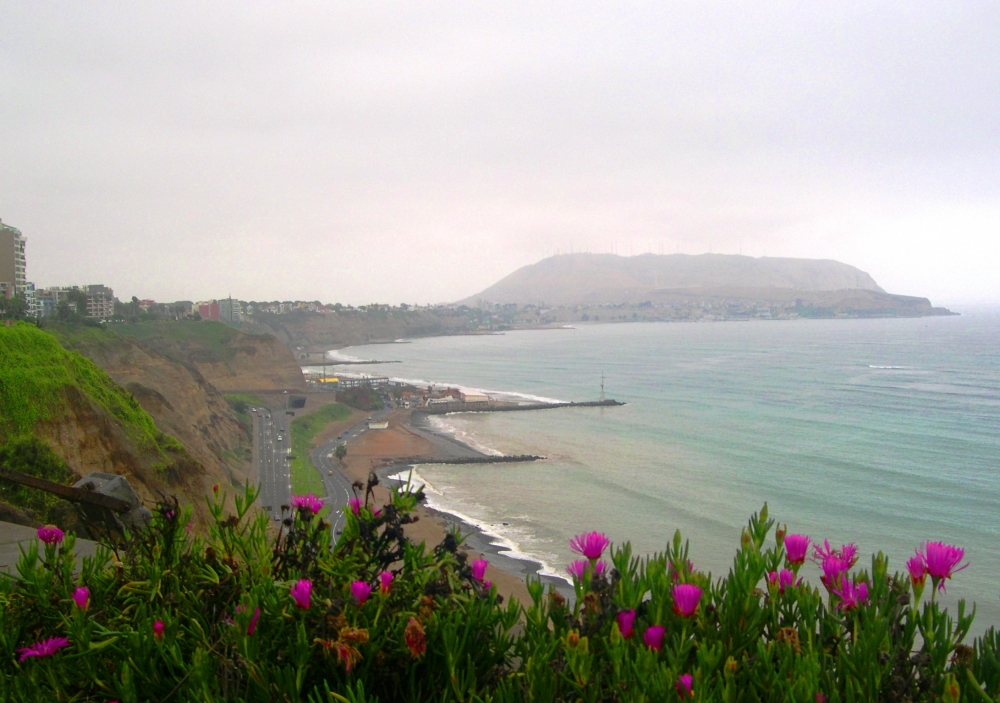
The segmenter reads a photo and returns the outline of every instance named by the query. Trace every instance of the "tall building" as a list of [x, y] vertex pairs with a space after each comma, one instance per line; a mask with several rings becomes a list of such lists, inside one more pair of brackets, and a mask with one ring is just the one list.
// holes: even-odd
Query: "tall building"
[[220, 321], [220, 311], [218, 301], [209, 301], [197, 303], [198, 313], [203, 320], [216, 321]]
[[114, 317], [115, 311], [114, 305], [115, 301], [113, 290], [106, 286], [99, 284], [93, 284], [82, 287], [87, 296], [87, 306], [86, 317], [95, 319], [106, 320]]
[[219, 320], [223, 322], [232, 323], [239, 323], [243, 321], [243, 308], [242, 303], [238, 300], [230, 298], [218, 300], [219, 310]]
[[[104, 320], [112, 318], [115, 313], [115, 300], [113, 290], [106, 286], [99, 284], [93, 284], [80, 287], [52, 287], [34, 292], [35, 303], [40, 317], [47, 317], [55, 314], [58, 308], [59, 303], [64, 301], [68, 302], [71, 310], [91, 319]], [[81, 291], [86, 297], [86, 310], [77, 310], [77, 304], [71, 300], [69, 295], [70, 291]]]
[[0, 219], [0, 292], [9, 297], [25, 294], [26, 279], [25, 239], [19, 230], [3, 223]]

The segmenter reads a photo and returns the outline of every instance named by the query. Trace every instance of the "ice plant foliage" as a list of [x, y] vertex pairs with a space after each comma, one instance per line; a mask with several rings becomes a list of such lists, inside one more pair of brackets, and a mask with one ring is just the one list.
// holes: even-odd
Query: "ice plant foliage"
[[260, 608], [256, 607], [249, 623], [248, 624], [246, 632], [247, 635], [253, 635], [256, 629], [257, 624], [260, 616]]
[[572, 550], [580, 554], [589, 560], [594, 561], [601, 558], [605, 549], [609, 546], [610, 541], [603, 533], [595, 532], [589, 532], [574, 537], [570, 542], [570, 546]]
[[809, 536], [798, 534], [787, 534], [784, 539], [784, 546], [786, 553], [786, 557], [789, 563], [795, 565], [800, 565], [804, 563], [806, 559], [810, 542]]
[[672, 588], [673, 606], [674, 612], [685, 617], [690, 617], [696, 612], [702, 595], [702, 589], [696, 585], [688, 584], [674, 584]]
[[372, 589], [370, 585], [363, 581], [357, 580], [350, 583], [350, 589], [351, 595], [359, 606], [362, 606], [368, 599]]
[[308, 579], [300, 579], [291, 586], [289, 593], [298, 608], [308, 610], [311, 606], [311, 597], [313, 586], [312, 581]]
[[301, 510], [306, 510], [310, 512], [314, 515], [318, 513], [323, 508], [324, 500], [317, 497], [311, 491], [308, 495], [302, 496], [293, 496], [291, 500], [291, 505], [294, 509]]
[[19, 661], [23, 662], [30, 658], [35, 657], [43, 658], [51, 656], [61, 649], [71, 644], [68, 639], [64, 637], [52, 637], [38, 642], [32, 646], [18, 649]]
[[75, 589], [72, 594], [72, 599], [81, 611], [85, 611], [89, 608], [90, 592], [88, 588], [84, 586], [82, 586]]
[[38, 539], [47, 544], [54, 545], [61, 543], [64, 538], [64, 532], [58, 527], [51, 525], [46, 525], [38, 528], [37, 533]]
[[477, 581], [482, 582], [484, 578], [489, 562], [483, 559], [477, 559], [472, 561], [471, 566], [471, 570], [472, 578]]
[[926, 573], [930, 575], [936, 587], [941, 591], [945, 590], [945, 580], [952, 578], [953, 574], [966, 568], [968, 563], [958, 566], [964, 557], [964, 549], [939, 542], [927, 542], [922, 555], [926, 569]]

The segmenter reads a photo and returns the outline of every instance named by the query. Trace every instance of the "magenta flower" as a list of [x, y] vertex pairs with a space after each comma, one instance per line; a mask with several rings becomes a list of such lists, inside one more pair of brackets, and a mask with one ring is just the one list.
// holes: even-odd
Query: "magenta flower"
[[63, 637], [53, 637], [48, 639], [40, 641], [30, 647], [21, 648], [16, 651], [20, 654], [19, 661], [23, 662], [29, 658], [34, 657], [46, 657], [51, 656], [64, 647], [68, 646], [70, 643], [68, 639]]
[[47, 544], [54, 545], [61, 543], [64, 538], [64, 532], [56, 526], [50, 525], [46, 525], [38, 528], [37, 533], [38, 539]]
[[483, 581], [484, 576], [489, 563], [487, 560], [477, 559], [472, 562], [471, 566], [472, 578], [477, 581]]
[[354, 497], [349, 499], [348, 504], [349, 507], [352, 512], [356, 516], [360, 514], [360, 510], [362, 506], [362, 501], [358, 498]]
[[260, 613], [260, 608], [256, 607], [253, 615], [247, 627], [246, 631], [247, 635], [253, 635], [255, 631], [259, 619]]
[[370, 585], [364, 581], [356, 580], [351, 583], [350, 590], [352, 596], [360, 607], [367, 601], [372, 589]]
[[379, 574], [380, 591], [383, 595], [389, 593], [394, 577], [392, 573], [387, 571], [384, 571]]
[[636, 612], [633, 608], [626, 611], [622, 611], [617, 614], [617, 621], [620, 632], [623, 638], [628, 639], [634, 634], [634, 622], [636, 618]]
[[291, 500], [291, 506], [295, 509], [304, 509], [310, 511], [314, 516], [323, 508], [324, 500], [317, 497], [311, 492], [305, 496], [293, 496]]
[[839, 586], [843, 575], [847, 573], [853, 564], [853, 562], [847, 561], [833, 554], [829, 556], [822, 562], [821, 566], [823, 573], [821, 577], [821, 581], [828, 591], [832, 591]]
[[691, 584], [676, 584], [672, 586], [672, 594], [674, 602], [673, 608], [674, 612], [685, 617], [689, 617], [694, 614], [698, 607], [703, 590], [699, 587]]
[[675, 685], [676, 690], [678, 694], [682, 699], [686, 697], [694, 697], [693, 689], [693, 677], [689, 674], [683, 674], [678, 679]]
[[846, 611], [858, 608], [858, 606], [867, 602], [869, 597], [867, 584], [864, 582], [854, 582], [850, 579], [843, 579], [843, 584], [841, 588], [837, 588], [831, 589], [831, 593], [841, 598], [836, 608]]
[[162, 639], [164, 635], [165, 626], [162, 620], [156, 620], [153, 624], [153, 630], [154, 636], [158, 639]]
[[490, 590], [491, 589], [493, 584], [491, 580], [484, 580], [483, 582], [483, 586], [486, 590]]
[[307, 579], [299, 579], [290, 589], [290, 595], [295, 602], [296, 606], [303, 609], [309, 609], [311, 606], [311, 594], [313, 587], [311, 580]]
[[810, 543], [810, 537], [799, 534], [788, 534], [784, 539], [784, 545], [789, 563], [801, 565], [805, 561]]
[[[672, 580], [678, 580], [681, 578], [681, 574], [679, 574], [673, 563], [670, 563], [669, 568], [669, 575]], [[694, 563], [690, 560], [686, 560], [685, 570], [686, 568], [685, 574], [689, 574], [693, 573], [694, 569]]]
[[609, 546], [610, 541], [603, 533], [595, 532], [591, 532], [575, 536], [570, 542], [571, 549], [592, 561], [599, 559], [602, 555], [604, 550]]
[[915, 586], [920, 587], [924, 585], [927, 573], [927, 565], [923, 554], [918, 550], [906, 563], [907, 568], [912, 582]]
[[828, 540], [824, 540], [823, 546], [816, 545], [814, 548], [814, 557], [820, 564], [833, 556], [848, 563], [848, 569], [854, 566], [857, 561], [857, 547], [852, 543], [840, 546], [840, 549], [833, 549], [829, 544]]
[[780, 572], [776, 571], [772, 571], [768, 573], [768, 577], [769, 584], [778, 588], [780, 594], [784, 593], [786, 589], [794, 584], [795, 574], [791, 571], [783, 568]]
[[945, 590], [944, 580], [952, 578], [953, 574], [968, 567], [968, 563], [958, 567], [959, 562], [964, 558], [964, 549], [939, 542], [926, 542], [923, 556], [927, 572], [941, 591]]
[[72, 598], [81, 611], [85, 611], [89, 608], [90, 593], [89, 588], [82, 586], [75, 589], [72, 595]]
[[665, 627], [658, 625], [653, 625], [646, 630], [643, 636], [644, 642], [647, 647], [656, 651], [661, 651], [663, 641], [665, 633]]
[[[578, 581], [582, 580], [587, 569], [592, 564], [585, 560], [576, 560], [567, 567], [567, 572]], [[605, 563], [598, 561], [593, 564], [593, 570], [596, 575], [603, 575], [606, 568]]]

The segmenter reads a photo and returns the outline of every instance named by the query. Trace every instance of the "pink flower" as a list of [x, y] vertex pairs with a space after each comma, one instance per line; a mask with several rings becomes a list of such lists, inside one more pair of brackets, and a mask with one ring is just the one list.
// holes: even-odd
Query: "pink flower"
[[487, 560], [477, 559], [472, 562], [471, 566], [472, 578], [477, 581], [483, 581], [484, 576], [489, 563]]
[[702, 589], [697, 586], [689, 584], [676, 584], [672, 586], [672, 594], [674, 602], [673, 608], [674, 612], [685, 617], [689, 617], [694, 614], [698, 607], [702, 593]]
[[72, 598], [81, 611], [85, 611], [89, 608], [90, 593], [89, 588], [82, 586], [75, 589], [72, 595]]
[[362, 606], [367, 600], [372, 590], [370, 585], [364, 581], [356, 580], [351, 583], [350, 588], [351, 594], [359, 606]]
[[927, 567], [924, 556], [919, 550], [905, 563], [907, 568], [912, 582], [915, 586], [923, 586], [927, 575]]
[[[591, 563], [585, 560], [576, 560], [567, 567], [567, 572], [578, 581], [582, 580], [587, 570]], [[593, 565], [593, 572], [597, 575], [601, 575], [605, 572], [606, 566], [604, 562], [597, 561]]]
[[260, 613], [260, 608], [256, 607], [253, 615], [247, 627], [246, 634], [249, 635], [253, 635], [255, 631], [259, 619]]
[[356, 516], [360, 514], [360, 510], [362, 506], [362, 501], [358, 498], [354, 497], [349, 499], [348, 504], [349, 507], [352, 512]]
[[828, 540], [824, 540], [823, 546], [816, 545], [814, 548], [814, 557], [820, 564], [833, 556], [843, 561], [848, 562], [848, 569], [854, 566], [857, 561], [857, 547], [852, 543], [841, 546], [839, 550], [831, 547]]
[[630, 638], [634, 633], [634, 622], [636, 618], [636, 611], [631, 609], [626, 611], [622, 611], [617, 614], [617, 623], [622, 637], [626, 639]]
[[595, 532], [591, 532], [575, 536], [570, 542], [571, 549], [592, 561], [599, 559], [602, 555], [604, 550], [609, 546], [610, 541], [603, 533]]
[[643, 636], [644, 642], [647, 647], [656, 651], [660, 651], [665, 633], [665, 627], [658, 625], [653, 625], [646, 630]]
[[854, 609], [868, 601], [868, 585], [864, 582], [854, 582], [850, 579], [843, 579], [843, 584], [841, 588], [837, 588], [831, 589], [831, 593], [839, 597], [841, 601], [837, 604], [837, 608], [845, 611]]
[[384, 571], [379, 574], [380, 591], [383, 595], [389, 593], [394, 577], [392, 573], [387, 571]]
[[492, 581], [488, 580], [484, 580], [483, 582], [483, 586], [486, 590], [490, 590], [492, 586]]
[[803, 564], [806, 558], [810, 541], [810, 537], [800, 534], [788, 534], [784, 539], [784, 545], [786, 552], [786, 556], [790, 564]]
[[307, 496], [292, 496], [291, 503], [292, 508], [309, 510], [313, 515], [317, 514], [323, 507], [324, 500], [320, 499], [310, 492]]
[[70, 643], [68, 639], [63, 637], [55, 637], [40, 641], [30, 647], [21, 648], [17, 650], [20, 655], [19, 661], [23, 662], [31, 657], [47, 657], [53, 655], [60, 649], [69, 645]]
[[945, 591], [944, 580], [952, 578], [953, 574], [968, 567], [968, 563], [958, 566], [964, 556], [964, 549], [939, 542], [927, 542], [923, 554], [926, 570], [940, 590]]
[[61, 543], [64, 537], [64, 532], [56, 526], [50, 525], [45, 525], [37, 529], [37, 537], [43, 542], [50, 545], [55, 545]]
[[689, 674], [683, 674], [678, 679], [675, 685], [676, 691], [681, 698], [690, 697], [695, 696], [692, 689], [693, 685], [693, 677]]
[[830, 593], [839, 586], [843, 575], [849, 571], [853, 563], [845, 560], [833, 554], [829, 556], [822, 562], [821, 567], [824, 573], [821, 577], [821, 581]]
[[776, 571], [772, 571], [768, 573], [768, 580], [771, 585], [777, 587], [780, 594], [784, 593], [786, 588], [794, 584], [795, 574], [791, 571], [787, 569], [782, 569], [780, 572]]
[[154, 636], [158, 639], [162, 639], [164, 635], [165, 626], [162, 620], [156, 620], [153, 624], [153, 630]]
[[307, 579], [299, 579], [290, 589], [290, 595], [295, 602], [296, 606], [303, 609], [309, 609], [311, 606], [311, 594], [313, 587], [311, 580]]

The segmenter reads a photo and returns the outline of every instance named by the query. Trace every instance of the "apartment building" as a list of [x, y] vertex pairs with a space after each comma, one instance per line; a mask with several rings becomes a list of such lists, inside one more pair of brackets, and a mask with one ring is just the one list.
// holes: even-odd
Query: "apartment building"
[[24, 295], [26, 291], [26, 276], [25, 239], [19, 230], [4, 223], [0, 219], [0, 292], [7, 297], [12, 297], [16, 295]]

